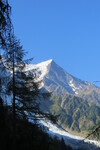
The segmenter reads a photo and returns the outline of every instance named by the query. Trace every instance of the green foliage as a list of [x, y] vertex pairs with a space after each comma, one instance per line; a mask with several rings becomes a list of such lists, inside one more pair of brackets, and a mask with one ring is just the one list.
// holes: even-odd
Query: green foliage
[[71, 95], [67, 95], [64, 98], [60, 96], [54, 97], [54, 95], [51, 99], [51, 100], [53, 103], [54, 104], [50, 106], [50, 111], [51, 111], [55, 114], [60, 114], [58, 121], [62, 127], [69, 129], [71, 129], [73, 131], [82, 132], [84, 131], [85, 133], [90, 132], [91, 132], [93, 127], [100, 122], [100, 108], [94, 104], [92, 103], [89, 104], [88, 102], [83, 100], [82, 98]]
[[88, 91], [84, 91], [80, 92], [79, 96], [81, 97], [86, 101], [92, 104], [92, 103], [100, 107], [100, 94], [98, 90], [97, 91], [95, 90], [86, 90]]

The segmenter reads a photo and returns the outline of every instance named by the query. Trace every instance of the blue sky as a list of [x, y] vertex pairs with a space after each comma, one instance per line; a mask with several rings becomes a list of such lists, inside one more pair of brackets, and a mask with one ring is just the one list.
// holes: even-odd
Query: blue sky
[[100, 80], [100, 0], [9, 0], [12, 7], [12, 19], [15, 29], [15, 33], [20, 40], [23, 45], [25, 50], [29, 52], [27, 57], [34, 57], [33, 63], [36, 63], [47, 60], [52, 58], [58, 64], [71, 74], [81, 79], [86, 80], [91, 82], [95, 81]]

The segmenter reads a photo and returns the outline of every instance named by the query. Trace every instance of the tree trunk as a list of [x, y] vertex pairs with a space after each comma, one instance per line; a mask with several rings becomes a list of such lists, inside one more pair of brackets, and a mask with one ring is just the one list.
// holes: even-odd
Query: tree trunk
[[13, 54], [13, 149], [15, 150], [16, 148], [16, 116], [15, 103], [15, 67], [14, 62], [15, 64], [14, 59], [14, 51]]

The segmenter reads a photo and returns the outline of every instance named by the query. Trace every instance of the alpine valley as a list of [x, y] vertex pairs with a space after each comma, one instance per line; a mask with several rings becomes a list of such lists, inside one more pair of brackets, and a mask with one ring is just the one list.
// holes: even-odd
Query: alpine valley
[[100, 88], [86, 81], [81, 80], [71, 75], [58, 65], [51, 59], [50, 60], [33, 65], [34, 64], [30, 64], [26, 66], [26, 70], [29, 71], [34, 72], [34, 70], [36, 70], [37, 76], [37, 80], [41, 82], [40, 86], [41, 92], [50, 92], [51, 96], [44, 101], [41, 99], [40, 101], [41, 109], [46, 112], [50, 112], [56, 115], [59, 115], [58, 120], [58, 124], [66, 130], [72, 132], [76, 134], [85, 135], [89, 133], [93, 130], [93, 127], [100, 123]]

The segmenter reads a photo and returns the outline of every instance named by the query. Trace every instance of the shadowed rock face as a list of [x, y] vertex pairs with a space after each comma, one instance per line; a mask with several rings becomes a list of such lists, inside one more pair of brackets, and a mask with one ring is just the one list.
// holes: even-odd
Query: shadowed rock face
[[68, 73], [63, 69], [57, 65], [53, 60], [49, 65], [49, 70], [47, 74], [45, 75], [44, 80], [44, 84], [45, 82], [44, 86], [51, 92], [55, 92], [57, 94], [62, 94], [66, 93], [73, 94], [78, 94], [78, 92], [84, 88], [86, 88], [87, 87], [89, 83], [87, 82], [82, 81], [74, 77]]

